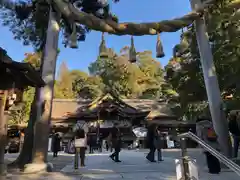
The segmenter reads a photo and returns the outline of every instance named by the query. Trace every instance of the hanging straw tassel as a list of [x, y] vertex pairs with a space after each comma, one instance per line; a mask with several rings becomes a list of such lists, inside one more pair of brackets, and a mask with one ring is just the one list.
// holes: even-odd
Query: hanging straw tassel
[[132, 35], [131, 38], [131, 44], [129, 52], [129, 60], [131, 63], [135, 63], [137, 61], [137, 57], [135, 56], [137, 56], [134, 44], [134, 40]]
[[101, 43], [99, 49], [99, 56], [103, 58], [103, 57], [107, 57], [107, 49], [104, 37], [104, 33], [102, 33], [102, 38]]
[[163, 49], [162, 43], [160, 37], [160, 33], [158, 33], [157, 37], [156, 52], [156, 56], [157, 58], [161, 58], [165, 56]]
[[72, 28], [72, 32], [69, 38], [69, 44], [70, 48], [74, 48], [74, 49], [78, 48], [77, 39], [76, 25], [77, 24], [73, 23]]

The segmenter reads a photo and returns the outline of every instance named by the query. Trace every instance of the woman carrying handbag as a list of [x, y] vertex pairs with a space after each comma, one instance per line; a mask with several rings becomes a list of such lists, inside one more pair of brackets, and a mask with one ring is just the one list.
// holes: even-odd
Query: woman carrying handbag
[[80, 161], [81, 167], [84, 167], [85, 165], [85, 153], [87, 146], [87, 137], [84, 130], [83, 129], [79, 129], [76, 131], [74, 143], [75, 149], [75, 155], [74, 168], [77, 169], [78, 169], [79, 159], [79, 155], [80, 157]]

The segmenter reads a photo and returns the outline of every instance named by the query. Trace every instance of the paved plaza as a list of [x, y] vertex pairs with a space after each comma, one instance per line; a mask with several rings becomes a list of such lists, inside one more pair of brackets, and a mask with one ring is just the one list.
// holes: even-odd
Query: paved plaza
[[[116, 180], [125, 179], [134, 180], [132, 179], [141, 180], [176, 180], [175, 159], [180, 157], [180, 150], [169, 150], [163, 152], [164, 161], [159, 163], [151, 163], [145, 160], [145, 156], [147, 151], [133, 151], [123, 150], [121, 153], [121, 163], [115, 163], [108, 158], [109, 154], [107, 153], [95, 154], [91, 155], [87, 155], [86, 162], [86, 167], [82, 168], [79, 168], [79, 170], [74, 170], [73, 165], [73, 155], [61, 153], [59, 157], [51, 160], [55, 167], [55, 172], [41, 175], [21, 176], [9, 176], [8, 180], [9, 179], [16, 180], [22, 179], [27, 180], [33, 179], [74, 180], [98, 180], [109, 179]], [[235, 173], [225, 169], [223, 171], [220, 175], [208, 175], [206, 167], [203, 154], [198, 150], [189, 151], [189, 155], [195, 159], [199, 167], [199, 174], [200, 180], [224, 180], [228, 179], [235, 180], [240, 179]]]

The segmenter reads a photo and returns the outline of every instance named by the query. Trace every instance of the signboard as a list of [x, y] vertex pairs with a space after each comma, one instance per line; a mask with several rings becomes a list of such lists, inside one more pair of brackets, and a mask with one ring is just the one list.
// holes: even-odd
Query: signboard
[[103, 121], [100, 121], [100, 128], [109, 128], [113, 127], [114, 123], [117, 123], [117, 126], [120, 127], [131, 127], [131, 123], [127, 120], [107, 120]]
[[114, 125], [113, 121], [102, 121], [104, 122], [100, 122], [100, 128], [109, 128], [113, 127], [113, 123]]
[[78, 121], [79, 126], [81, 124], [82, 127], [83, 125], [88, 127], [92, 126], [96, 127], [97, 126], [97, 122], [100, 124], [100, 128], [109, 128], [114, 127], [112, 126], [116, 123], [118, 127], [131, 127], [131, 125], [132, 125], [130, 121], [126, 120], [98, 120], [98, 122], [97, 120], [93, 122]]

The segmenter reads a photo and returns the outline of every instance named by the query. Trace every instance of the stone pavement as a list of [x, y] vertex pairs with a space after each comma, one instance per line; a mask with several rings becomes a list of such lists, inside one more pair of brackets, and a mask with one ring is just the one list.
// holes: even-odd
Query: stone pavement
[[121, 163], [116, 163], [109, 159], [109, 154], [97, 154], [88, 156], [86, 160], [86, 167], [78, 170], [73, 170], [73, 164], [71, 163], [61, 170], [64, 173], [69, 174], [73, 174], [76, 176], [82, 176], [82, 180], [99, 179], [112, 179], [116, 180], [121, 179], [150, 179], [174, 180], [176, 179], [175, 175], [174, 160], [171, 158], [166, 157], [164, 162], [158, 163], [150, 163], [146, 161], [144, 157], [144, 153], [140, 152], [128, 151], [121, 152]]
[[[73, 170], [73, 155], [64, 154], [60, 154], [58, 158], [54, 159], [55, 163], [61, 163], [61, 164], [56, 171], [58, 171], [62, 167], [61, 171], [57, 172], [39, 175], [17, 176], [12, 176], [7, 179], [16, 180], [27, 180], [40, 179], [67, 180], [97, 180], [110, 179], [114, 180], [127, 179], [131, 180], [135, 179], [140, 180], [176, 180], [175, 159], [180, 157], [180, 150], [163, 151], [164, 161], [159, 163], [150, 163], [145, 160], [145, 156], [147, 151], [129, 151], [125, 150], [121, 152], [121, 163], [115, 163], [111, 161], [108, 157], [109, 154], [105, 153], [89, 155], [87, 155], [86, 162], [86, 167], [78, 170]], [[240, 178], [233, 172], [228, 171], [224, 170], [220, 175], [209, 175], [206, 168], [204, 156], [203, 156], [201, 151], [193, 151], [189, 150], [189, 155], [194, 158], [195, 158], [199, 167], [200, 180], [227, 180], [225, 179], [236, 180]]]
[[[52, 153], [48, 153], [48, 161], [52, 163], [54, 167], [54, 171], [57, 172], [58, 172], [63, 168], [67, 165], [65, 164], [70, 164], [72, 162], [73, 158], [71, 154], [67, 154], [62, 152], [60, 152], [58, 157], [57, 158], [53, 158], [53, 157]], [[19, 153], [14, 153], [10, 154], [5, 154], [5, 159], [6, 163], [12, 162], [13, 161], [18, 157]]]
[[[89, 180], [111, 179], [116, 180], [123, 179], [154, 180], [176, 180], [175, 160], [175, 156], [166, 156], [167, 154], [170, 155], [172, 154], [168, 152], [164, 152], [164, 161], [159, 163], [150, 163], [145, 160], [145, 152], [128, 151], [121, 152], [121, 163], [115, 163], [108, 159], [108, 154], [98, 154], [92, 155], [87, 157], [86, 164], [87, 166], [78, 170], [73, 170], [73, 163], [69, 164], [60, 171], [66, 174], [70, 174], [76, 177], [82, 176], [81, 177], [82, 180]], [[225, 180], [227, 179], [236, 180], [240, 178], [234, 173], [229, 171], [224, 170], [220, 175], [208, 175], [206, 168], [202, 167], [203, 161], [199, 165], [199, 174], [201, 180]], [[202, 159], [203, 157], [202, 155], [201, 157], [197, 157], [197, 161]], [[195, 154], [197, 152], [192, 152]]]

